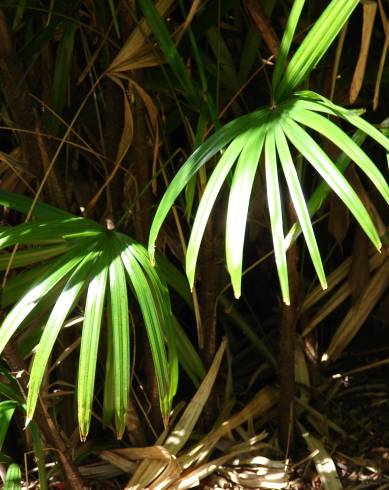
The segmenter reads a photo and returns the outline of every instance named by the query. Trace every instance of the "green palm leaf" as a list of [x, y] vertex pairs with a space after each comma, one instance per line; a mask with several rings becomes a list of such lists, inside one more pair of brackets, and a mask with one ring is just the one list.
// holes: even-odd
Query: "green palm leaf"
[[1, 452], [4, 442], [6, 436], [15, 410], [18, 405], [18, 402], [13, 400], [5, 400], [0, 402], [0, 450]]
[[21, 490], [22, 486], [21, 485], [21, 470], [19, 466], [19, 465], [13, 463], [8, 467], [7, 471], [4, 484], [3, 490]]
[[284, 244], [284, 238], [282, 212], [281, 196], [278, 178], [276, 150], [276, 145], [274, 131], [274, 126], [278, 120], [270, 122], [267, 131], [265, 145], [265, 165], [266, 177], [267, 197], [270, 219], [273, 242], [276, 265], [280, 283], [283, 300], [288, 306], [290, 303], [290, 299], [288, 279], [288, 274], [286, 256], [286, 250]]
[[232, 121], [219, 130], [214, 134], [195, 151], [177, 173], [166, 191], [159, 205], [150, 230], [148, 250], [153, 263], [154, 262], [155, 242], [160, 229], [166, 216], [173, 205], [176, 199], [190, 180], [204, 164], [236, 137], [251, 127], [261, 124], [268, 117], [268, 109], [257, 111]]
[[285, 135], [280, 127], [275, 127], [275, 136], [277, 144], [277, 150], [282, 166], [289, 190], [292, 202], [296, 212], [311, 258], [321, 284], [323, 288], [327, 287], [326, 279], [320, 254], [310, 218], [309, 211], [301, 187], [295, 166], [294, 165], [287, 141]]
[[292, 93], [308, 76], [326, 52], [358, 4], [360, 0], [333, 0], [327, 7], [308, 33], [287, 66], [283, 76], [274, 88], [274, 100], [279, 101]]
[[31, 419], [34, 413], [42, 381], [53, 346], [67, 316], [76, 303], [81, 293], [86, 286], [93, 269], [93, 266], [97, 256], [97, 252], [91, 251], [84, 257], [70, 277], [60, 295], [49, 317], [40, 340], [34, 359], [31, 371], [27, 401], [27, 420]]
[[128, 279], [133, 288], [136, 297], [139, 303], [146, 327], [157, 378], [160, 399], [161, 411], [164, 418], [169, 412], [171, 405], [170, 390], [170, 378], [169, 365], [164, 344], [164, 338], [160, 323], [158, 310], [156, 309], [149, 283], [141, 267], [135, 257], [130, 247], [126, 247], [122, 252], [122, 261], [128, 275]]
[[343, 131], [332, 122], [324, 117], [311, 111], [298, 109], [298, 110], [292, 111], [291, 115], [294, 120], [320, 133], [330, 140], [355, 162], [359, 167], [369, 178], [383, 197], [389, 204], [389, 188], [387, 182], [373, 162], [357, 144]]
[[177, 342], [177, 335], [171, 309], [170, 299], [166, 285], [162, 282], [155, 269], [151, 266], [149, 258], [143, 246], [135, 242], [132, 242], [131, 249], [134, 256], [138, 261], [141, 266], [148, 281], [150, 291], [153, 296], [153, 303], [155, 306], [155, 310], [158, 316], [158, 323], [154, 327], [161, 329], [164, 334], [166, 339], [165, 343], [167, 347], [168, 353], [169, 384], [168, 405], [165, 415], [170, 411], [173, 398], [176, 393], [178, 382], [178, 367]]
[[[0, 204], [5, 207], [11, 208], [22, 213], [27, 214], [30, 210], [33, 201], [31, 198], [1, 189], [0, 190]], [[43, 220], [73, 217], [70, 213], [41, 202], [36, 202], [32, 215], [37, 218]]]
[[275, 91], [280, 81], [290, 49], [297, 26], [298, 21], [305, 3], [305, 0], [295, 0], [289, 15], [288, 20], [282, 39], [280, 47], [279, 55], [276, 61], [272, 79], [272, 96], [274, 101]]
[[345, 204], [354, 216], [377, 249], [381, 249], [381, 243], [375, 227], [370, 217], [358, 196], [342, 174], [309, 134], [305, 131], [296, 123], [292, 120], [285, 119], [283, 123], [284, 131], [288, 138], [297, 149], [314, 167], [327, 182], [333, 190]]
[[[230, 274], [236, 299], [239, 298], [241, 293], [241, 283], [243, 252], [243, 248], [248, 210], [251, 193], [255, 175], [257, 169], [265, 138], [266, 130], [266, 124], [243, 135], [245, 143], [237, 164], [232, 182], [228, 205], [226, 227], [226, 255], [227, 267]], [[201, 202], [200, 207], [204, 199], [204, 196]]]
[[389, 139], [384, 134], [358, 115], [357, 111], [346, 109], [333, 103], [333, 102], [317, 93], [310, 91], [302, 91], [295, 94], [297, 98], [294, 103], [293, 106], [324, 113], [339, 117], [343, 119], [372, 138], [387, 151], [389, 151]]
[[17, 243], [24, 244], [38, 243], [42, 241], [53, 240], [58, 240], [83, 237], [87, 238], [100, 235], [104, 229], [99, 224], [84, 218], [73, 217], [69, 218], [64, 218], [45, 220], [41, 220], [38, 222], [29, 222], [4, 230], [0, 235], [0, 248], [10, 247]]
[[205, 227], [214, 204], [222, 186], [226, 178], [239, 155], [247, 139], [248, 132], [246, 131], [235, 138], [225, 151], [212, 174], [208, 182], [199, 205], [193, 225], [186, 255], [186, 272], [191, 290], [193, 288], [195, 271], [200, 246], [204, 233]]
[[114, 414], [117, 437], [120, 439], [124, 433], [129, 394], [130, 378], [130, 343], [129, 320], [127, 289], [124, 268], [120, 255], [121, 251], [120, 247], [116, 239], [113, 235], [109, 241], [109, 245], [111, 253], [111, 261], [109, 267], [109, 278], [110, 306], [109, 310], [112, 333], [112, 354], [113, 376]]
[[81, 440], [85, 440], [89, 430], [92, 408], [96, 368], [99, 342], [108, 273], [108, 267], [107, 258], [103, 245], [103, 250], [96, 264], [96, 269], [93, 277], [89, 284], [85, 308], [80, 353], [78, 375], [77, 391], [79, 427]]
[[[310, 216], [313, 216], [321, 206], [328, 196], [331, 191], [331, 187], [323, 180], [316, 188], [308, 201], [307, 205]], [[290, 229], [286, 238], [286, 248], [288, 249], [291, 244], [296, 240], [302, 230], [299, 224], [295, 223]], [[344, 173], [351, 161], [349, 157], [343, 153], [341, 153], [334, 163], [340, 172]], [[353, 141], [358, 145], [362, 145], [366, 138], [366, 136], [362, 131], [358, 130], [352, 137]]]
[[44, 247], [22, 251], [18, 251], [13, 257], [12, 253], [0, 254], [0, 270], [4, 270], [7, 269], [10, 260], [12, 259], [12, 268], [22, 267], [46, 260], [62, 254], [69, 249], [68, 244], [64, 243], [60, 243], [62, 244], [52, 246]]
[[85, 247], [79, 247], [71, 251], [54, 261], [47, 270], [45, 278], [38, 278], [37, 282], [30, 289], [19, 301], [7, 315], [0, 328], [0, 354], [5, 346], [27, 316], [48, 293], [76, 267], [84, 257], [86, 253]]

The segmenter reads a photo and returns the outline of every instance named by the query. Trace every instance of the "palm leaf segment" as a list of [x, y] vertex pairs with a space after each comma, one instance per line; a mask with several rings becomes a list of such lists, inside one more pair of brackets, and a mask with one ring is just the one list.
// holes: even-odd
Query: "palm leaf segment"
[[[345, 164], [331, 161], [307, 130], [316, 132], [330, 140], [367, 175], [385, 200], [389, 204], [389, 189], [385, 179], [371, 160], [354, 140], [328, 119], [328, 115], [343, 119], [369, 136], [389, 151], [389, 140], [379, 131], [361, 118], [354, 112], [338, 106], [322, 96], [309, 91], [295, 92], [296, 87], [306, 78], [323, 55], [357, 5], [359, 0], [332, 1], [308, 34], [286, 68], [284, 67], [304, 0], [295, 0], [281, 45], [281, 53], [275, 66], [272, 89], [272, 105], [232, 121], [216, 132], [192, 154], [173, 179], [161, 201], [151, 227], [149, 243], [149, 254], [153, 258], [156, 238], [166, 216], [179, 194], [202, 166], [220, 151], [226, 148], [209, 179], [195, 217], [186, 255], [186, 271], [191, 288], [193, 286], [195, 270], [200, 245], [207, 221], [218, 194], [228, 174], [236, 163], [229, 196], [226, 225], [226, 260], [235, 294], [239, 298], [241, 291], [242, 261], [245, 230], [249, 201], [255, 175], [262, 154], [264, 160], [267, 190], [267, 197], [276, 263], [283, 299], [288, 305], [290, 301], [286, 255], [286, 249], [291, 243], [289, 235], [285, 240], [279, 177], [280, 166], [284, 175], [293, 205], [313, 263], [322, 287], [326, 289], [326, 280], [321, 258], [310, 217], [318, 207], [305, 200], [292, 156], [292, 148], [302, 155], [313, 167], [346, 205], [375, 246], [379, 249], [381, 245], [375, 226], [361, 201], [343, 175]], [[321, 196], [313, 195], [315, 204], [322, 201], [328, 191], [320, 186]]]
[[[167, 288], [150, 264], [147, 252], [143, 247], [125, 235], [109, 230], [90, 220], [73, 216], [43, 205], [37, 205], [36, 214], [41, 219], [11, 228], [3, 228], [0, 234], [0, 248], [4, 249], [19, 244], [19, 249], [13, 259], [13, 268], [45, 260], [45, 265], [22, 272], [9, 280], [3, 294], [3, 306], [17, 300], [0, 327], [0, 354], [15, 333], [27, 323], [30, 315], [43, 310], [50, 310], [37, 347], [32, 366], [27, 403], [27, 417], [32, 418], [38, 398], [40, 388], [54, 343], [65, 321], [85, 292], [86, 296], [80, 354], [77, 389], [80, 435], [84, 440], [88, 432], [91, 417], [99, 341], [104, 315], [106, 315], [110, 333], [107, 356], [112, 361], [110, 367], [110, 388], [104, 401], [104, 420], [109, 423], [113, 417], [118, 437], [124, 432], [130, 384], [130, 332], [127, 293], [128, 286], [138, 302], [146, 327], [157, 377], [162, 415], [168, 417], [177, 385], [178, 375], [176, 344], [176, 324], [173, 320]], [[29, 200], [0, 190], [0, 202], [24, 212]], [[0, 269], [6, 269], [11, 258], [11, 252], [0, 253]]]

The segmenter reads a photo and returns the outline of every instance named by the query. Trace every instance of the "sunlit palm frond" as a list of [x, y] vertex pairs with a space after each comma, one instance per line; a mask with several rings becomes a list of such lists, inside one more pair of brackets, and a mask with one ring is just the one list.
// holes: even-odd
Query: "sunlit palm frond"
[[[183, 330], [176, 335], [177, 322], [173, 319], [167, 287], [150, 263], [147, 252], [142, 246], [125, 235], [113, 230], [108, 230], [93, 221], [72, 216], [38, 204], [36, 212], [46, 218], [3, 229], [0, 235], [0, 249], [6, 249], [0, 258], [0, 267], [6, 270], [11, 260], [11, 268], [34, 264], [32, 269], [24, 271], [10, 279], [3, 291], [2, 306], [16, 303], [6, 316], [0, 328], [0, 353], [14, 335], [27, 323], [30, 314], [40, 311], [48, 311], [48, 317], [35, 350], [31, 371], [26, 412], [29, 421], [33, 416], [43, 380], [55, 342], [66, 320], [76, 306], [85, 300], [77, 388], [79, 426], [81, 438], [85, 439], [89, 429], [92, 411], [95, 378], [98, 361], [99, 342], [104, 324], [107, 323], [107, 350], [106, 395], [104, 401], [104, 420], [108, 424], [113, 418], [118, 438], [124, 433], [129, 394], [131, 370], [130, 353], [130, 331], [127, 292], [128, 286], [139, 305], [147, 332], [156, 371], [162, 416], [167, 420], [178, 384], [178, 360], [187, 356], [186, 350], [190, 342]], [[203, 374], [203, 367], [193, 346], [190, 350], [194, 362], [189, 371], [192, 378], [199, 380]], [[0, 191], [0, 200], [12, 207], [13, 194]], [[15, 207], [25, 211], [28, 198], [21, 200], [15, 194]], [[19, 247], [14, 254], [8, 250], [17, 243]]]
[[[319, 207], [328, 193], [325, 187], [319, 186], [310, 203], [306, 203], [293, 161], [289, 142], [321, 176], [327, 184], [347, 206], [377, 249], [381, 247], [380, 237], [370, 216], [356, 193], [342, 174], [347, 165], [333, 163], [308, 131], [313, 130], [334, 143], [344, 155], [357, 164], [389, 204], [389, 190], [387, 182], [373, 162], [360, 147], [362, 140], [358, 141], [361, 134], [369, 135], [389, 152], [389, 141], [384, 134], [365, 121], [357, 114], [334, 104], [326, 98], [309, 91], [294, 92], [322, 57], [358, 3], [358, 0], [332, 1], [312, 28], [286, 67], [284, 67], [304, 1], [296, 0], [281, 45], [281, 52], [275, 68], [272, 90], [272, 105], [236, 119], [217, 131], [190, 156], [169, 185], [160, 203], [152, 223], [149, 240], [149, 252], [153, 261], [155, 243], [158, 233], [167, 214], [180, 193], [200, 168], [215, 155], [224, 150], [208, 182], [198, 207], [188, 245], [186, 260], [186, 271], [190, 286], [193, 287], [195, 271], [200, 245], [210, 213], [227, 177], [237, 162], [231, 189], [227, 214], [226, 237], [226, 250], [227, 268], [230, 274], [235, 295], [240, 296], [244, 238], [247, 216], [247, 211], [253, 181], [260, 157], [264, 157], [269, 212], [276, 264], [284, 302], [289, 303], [289, 291], [286, 258], [286, 249], [297, 236], [295, 229], [285, 239], [282, 212], [281, 188], [278, 181], [278, 159], [285, 176], [291, 199], [313, 263], [322, 287], [326, 288], [326, 279], [310, 217]], [[352, 139], [333, 122], [324, 117], [321, 113], [344, 119], [359, 130], [358, 138]]]

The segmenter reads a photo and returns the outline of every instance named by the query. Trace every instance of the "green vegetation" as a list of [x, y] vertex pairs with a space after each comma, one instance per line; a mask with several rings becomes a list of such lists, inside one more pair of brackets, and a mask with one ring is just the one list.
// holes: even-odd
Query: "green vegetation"
[[[385, 305], [389, 271], [387, 217], [389, 190], [387, 179], [388, 74], [385, 65], [389, 35], [385, 10], [381, 2], [278, 0], [209, 1], [151, 0], [94, 2], [80, 0], [41, 2], [9, 0], [0, 5], [0, 85], [1, 95], [0, 162], [2, 221], [0, 232], [1, 305], [0, 344], [0, 466], [4, 489], [26, 488], [31, 480], [43, 489], [61, 482], [68, 488], [189, 488], [200, 483], [216, 489], [219, 476], [243, 489], [248, 477], [252, 487], [309, 488], [318, 477], [325, 489], [343, 488], [337, 472], [337, 447], [343, 459], [356, 415], [346, 419], [347, 402], [335, 398], [355, 375], [385, 366], [386, 335], [364, 346], [369, 355], [352, 357], [360, 336]], [[303, 460], [316, 469], [311, 481], [295, 462]], [[362, 26], [362, 39], [357, 37], [354, 24]]]

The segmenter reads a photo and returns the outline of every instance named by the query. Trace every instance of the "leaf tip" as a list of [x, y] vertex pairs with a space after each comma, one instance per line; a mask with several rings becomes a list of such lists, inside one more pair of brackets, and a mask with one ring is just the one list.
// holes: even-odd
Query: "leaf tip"
[[28, 416], [27, 416], [25, 420], [24, 430], [25, 429], [26, 429], [32, 420], [32, 418]]

